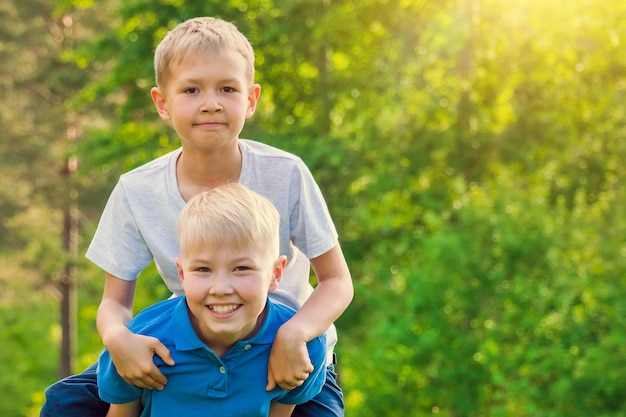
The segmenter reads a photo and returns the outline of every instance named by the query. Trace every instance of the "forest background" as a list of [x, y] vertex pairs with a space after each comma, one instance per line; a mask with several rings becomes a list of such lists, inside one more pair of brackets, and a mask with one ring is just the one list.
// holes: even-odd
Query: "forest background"
[[[339, 321], [339, 369], [349, 416], [535, 417], [618, 416], [626, 415], [626, 145], [626, 2], [609, 0], [225, 0], [221, 1], [145, 0], [12, 0], [0, 2], [0, 363], [1, 417], [37, 417], [45, 387], [69, 371], [77, 372], [93, 362], [102, 348], [94, 323], [104, 276], [82, 257], [107, 198], [119, 174], [179, 146], [177, 137], [157, 117], [148, 94], [153, 83], [152, 54], [157, 41], [178, 22], [193, 16], [212, 15], [235, 22], [256, 48], [258, 80], [264, 88], [257, 112], [242, 135], [301, 155], [319, 181], [337, 225], [356, 286], [355, 300]], [[136, 310], [168, 296], [153, 268], [140, 276]]]

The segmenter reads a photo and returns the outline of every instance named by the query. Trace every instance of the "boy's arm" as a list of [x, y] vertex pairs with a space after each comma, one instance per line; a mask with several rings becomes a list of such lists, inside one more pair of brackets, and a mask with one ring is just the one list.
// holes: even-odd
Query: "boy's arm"
[[322, 335], [345, 310], [351, 302], [354, 292], [350, 273], [341, 248], [338, 242], [334, 248], [323, 254], [310, 260], [318, 281], [317, 286], [309, 298], [296, 314], [288, 321], [282, 325], [278, 332], [270, 353], [267, 390], [271, 390], [277, 385], [284, 389], [292, 389], [301, 385], [313, 368], [309, 358], [306, 343], [316, 337]]
[[[295, 407], [294, 405], [283, 404], [276, 402], [272, 402], [270, 406], [269, 417], [290, 417]], [[117, 417], [116, 415], [112, 417]]]
[[120, 376], [129, 383], [141, 388], [156, 389], [162, 389], [168, 381], [153, 361], [153, 355], [157, 354], [168, 365], [174, 364], [169, 351], [157, 338], [133, 334], [126, 326], [132, 315], [132, 308], [136, 282], [122, 280], [106, 272], [103, 297], [97, 313], [97, 327], [105, 347], [109, 352]]
[[141, 412], [141, 401], [142, 400], [138, 399], [132, 402], [123, 404], [111, 404], [108, 412], [105, 417], [139, 417]]

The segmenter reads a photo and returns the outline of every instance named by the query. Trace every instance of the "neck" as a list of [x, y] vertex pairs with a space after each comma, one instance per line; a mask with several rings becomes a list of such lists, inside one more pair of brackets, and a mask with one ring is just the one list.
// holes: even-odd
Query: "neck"
[[216, 153], [212, 152], [203, 153], [183, 151], [179, 157], [176, 168], [176, 172], [179, 191], [186, 201], [204, 190], [214, 188], [224, 184], [238, 182], [241, 170], [242, 158], [238, 145], [225, 152]]
[[210, 336], [202, 331], [202, 327], [198, 319], [193, 315], [189, 309], [187, 309], [192, 326], [196, 334], [199, 338], [202, 341], [219, 357], [221, 357], [229, 351], [238, 341], [250, 339], [257, 333], [264, 323], [267, 312], [267, 305], [257, 318], [254, 328], [245, 334], [233, 335], [229, 338], [228, 336], [217, 337], [215, 334]]

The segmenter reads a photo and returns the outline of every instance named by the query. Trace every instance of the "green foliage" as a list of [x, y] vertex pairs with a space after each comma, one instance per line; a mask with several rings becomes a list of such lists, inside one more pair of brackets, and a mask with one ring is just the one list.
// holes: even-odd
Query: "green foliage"
[[[80, 164], [72, 183], [82, 212], [80, 250], [84, 251], [109, 192], [120, 173], [180, 145], [177, 137], [156, 115], [148, 93], [153, 84], [152, 54], [157, 42], [175, 24], [194, 15], [214, 15], [234, 22], [255, 46], [261, 101], [243, 135], [298, 153], [312, 169], [331, 207], [355, 281], [356, 299], [340, 320], [339, 367], [349, 415], [358, 416], [620, 416], [626, 408], [624, 367], [626, 271], [626, 187], [620, 179], [626, 176], [625, 57], [623, 51], [626, 5], [605, 0], [507, 2], [464, 0], [415, 1], [397, 0], [332, 1], [240, 0], [193, 2], [179, 0], [27, 1], [0, 5], [0, 19], [14, 24], [0, 27], [0, 56], [10, 69], [0, 72], [0, 122], [9, 141], [0, 141], [0, 281], [6, 289], [0, 298], [1, 359], [13, 366], [0, 379], [0, 388], [16, 400], [0, 406], [1, 416], [36, 416], [44, 387], [56, 379], [59, 333], [56, 282], [59, 270], [70, 259], [79, 271], [79, 347], [76, 367], [89, 366], [102, 347], [93, 323], [101, 289], [101, 272], [85, 261], [67, 258], [60, 241], [62, 210], [69, 185], [57, 176], [66, 156], [76, 152]], [[140, 277], [135, 309], [168, 296], [153, 267]], [[66, 142], [68, 121], [81, 125], [77, 142]]]

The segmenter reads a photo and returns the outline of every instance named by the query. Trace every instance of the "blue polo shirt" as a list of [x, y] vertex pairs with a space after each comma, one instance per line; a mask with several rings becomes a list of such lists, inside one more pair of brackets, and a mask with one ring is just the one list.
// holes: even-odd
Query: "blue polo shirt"
[[320, 392], [325, 382], [325, 359], [326, 343], [324, 335], [307, 343], [310, 358], [315, 368], [303, 385], [293, 390], [284, 390], [278, 387], [269, 392], [265, 390], [267, 382], [267, 369], [270, 350], [278, 328], [295, 314], [295, 310], [268, 299], [266, 306], [266, 317], [259, 331], [250, 339], [240, 341], [220, 358], [199, 339], [191, 325], [185, 297], [181, 296], [158, 303], [140, 312], [127, 326], [134, 333], [156, 337], [169, 349], [176, 364], [172, 366], [165, 365], [158, 356], [154, 356], [155, 363], [167, 378], [168, 382], [163, 390], [145, 390], [126, 383], [118, 374], [106, 350], [100, 355], [97, 372], [99, 395], [105, 402], [120, 404], [142, 398], [144, 409], [141, 416], [157, 417], [222, 415], [247, 417], [268, 415], [270, 402], [277, 401], [287, 404], [298, 404], [307, 402]]

